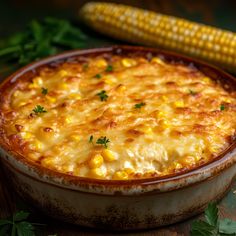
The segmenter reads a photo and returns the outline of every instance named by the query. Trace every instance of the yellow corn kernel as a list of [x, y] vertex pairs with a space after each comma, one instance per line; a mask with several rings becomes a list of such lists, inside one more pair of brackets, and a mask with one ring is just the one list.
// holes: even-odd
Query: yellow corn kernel
[[125, 59], [121, 59], [123, 60], [121, 61], [123, 66], [126, 67], [131, 67], [136, 65], [137, 63], [134, 59], [128, 58], [123, 58]]
[[217, 153], [219, 150], [219, 148], [212, 146], [210, 146], [209, 149], [210, 152], [213, 153]]
[[178, 108], [180, 108], [184, 107], [184, 102], [182, 101], [176, 101], [175, 103], [174, 101], [174, 106]]
[[175, 169], [179, 169], [183, 167], [180, 163], [176, 162], [175, 163], [174, 161], [173, 166]]
[[104, 178], [106, 174], [107, 173], [100, 168], [93, 168], [95, 169], [91, 169], [89, 172], [89, 174], [91, 177], [98, 178]]
[[105, 59], [98, 59], [96, 62], [96, 66], [100, 68], [106, 67], [107, 65], [107, 63]]
[[124, 171], [129, 175], [134, 173], [134, 170], [130, 168], [125, 168]]
[[208, 83], [212, 80], [208, 77], [204, 77], [202, 80], [207, 83]]
[[76, 93], [72, 93], [68, 96], [73, 99], [80, 100], [81, 99], [81, 95]]
[[156, 63], [161, 65], [165, 65], [165, 64], [160, 58], [156, 57], [152, 58], [151, 61], [152, 63]]
[[112, 151], [108, 150], [109, 149], [104, 149], [101, 154], [103, 157], [105, 161], [110, 162], [114, 161], [116, 159], [115, 156]]
[[117, 92], [124, 92], [126, 90], [126, 86], [122, 85], [121, 85], [117, 88]]
[[91, 169], [98, 168], [103, 164], [103, 156], [99, 154], [97, 154], [91, 158], [88, 163], [88, 164]]
[[180, 160], [181, 164], [186, 165], [191, 165], [195, 164], [195, 157], [193, 156], [188, 156], [184, 157], [181, 161]]
[[72, 141], [80, 141], [81, 140], [81, 136], [76, 134], [74, 134], [69, 137]]
[[33, 148], [37, 150], [41, 150], [42, 148], [42, 143], [37, 140], [33, 141], [31, 144], [32, 148]]
[[104, 82], [109, 85], [111, 85], [117, 82], [117, 79], [112, 75], [107, 75], [103, 77]]
[[152, 130], [153, 131], [151, 127], [147, 126], [146, 126], [142, 128], [142, 131], [146, 134], [152, 134]]
[[48, 95], [45, 96], [47, 100], [51, 103], [54, 103], [58, 100], [54, 97], [52, 97]]
[[128, 179], [128, 175], [126, 171], [118, 171], [114, 173], [113, 178], [113, 179], [118, 180], [127, 180]]
[[26, 102], [20, 102], [18, 105], [18, 107], [22, 107], [22, 106], [26, 105]]
[[17, 90], [13, 93], [13, 97], [17, 97], [20, 93], [20, 92], [21, 91]]
[[170, 127], [170, 125], [168, 121], [164, 119], [163, 119], [159, 121], [159, 125], [163, 128], [165, 129]]
[[59, 84], [58, 88], [63, 90], [67, 90], [68, 88], [68, 84], [67, 83], [63, 83], [63, 82]]
[[165, 115], [165, 112], [161, 111], [157, 111], [155, 112], [156, 114], [156, 118], [158, 119], [164, 117], [165, 117], [166, 113]]
[[163, 96], [162, 94], [161, 99], [166, 102], [167, 100], [168, 102], [168, 97], [164, 95]]
[[223, 101], [227, 103], [230, 103], [231, 101], [231, 99], [229, 98], [223, 98]]
[[59, 76], [63, 77], [68, 75], [68, 72], [67, 71], [62, 69], [63, 70], [61, 70], [57, 73], [59, 73]]
[[32, 134], [29, 132], [21, 132], [21, 137], [24, 139], [28, 139], [32, 138]]
[[40, 77], [36, 77], [32, 80], [34, 81], [30, 84], [29, 85], [28, 87], [32, 89], [33, 88], [37, 88], [41, 86], [42, 86], [43, 82], [42, 78]]
[[70, 116], [66, 116], [64, 120], [66, 124], [70, 124], [72, 121], [72, 117]]

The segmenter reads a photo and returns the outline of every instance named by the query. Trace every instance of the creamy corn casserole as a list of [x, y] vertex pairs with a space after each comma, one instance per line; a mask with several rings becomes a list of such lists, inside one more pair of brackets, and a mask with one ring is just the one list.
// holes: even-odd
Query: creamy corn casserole
[[105, 53], [83, 57], [45, 66], [31, 72], [30, 76], [14, 81], [2, 92], [1, 105], [1, 134], [10, 148], [27, 159], [51, 170], [72, 175], [93, 178], [123, 180], [163, 176], [191, 169], [208, 162], [215, 158], [233, 142], [235, 136], [236, 122], [236, 94], [227, 90], [222, 84], [208, 77], [192, 65], [169, 62], [160, 57], [147, 58], [137, 55], [123, 56]]

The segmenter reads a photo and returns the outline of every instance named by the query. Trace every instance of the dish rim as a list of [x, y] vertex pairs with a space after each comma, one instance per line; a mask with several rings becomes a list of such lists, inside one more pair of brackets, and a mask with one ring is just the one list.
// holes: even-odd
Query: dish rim
[[[231, 158], [228, 154], [233, 153], [236, 149], [236, 139], [222, 152], [215, 158], [208, 162], [193, 168], [163, 176], [137, 179], [121, 180], [112, 180], [89, 178], [90, 177], [75, 176], [49, 169], [35, 162], [29, 160], [19, 153], [9, 149], [8, 143], [7, 145], [3, 138], [0, 139], [0, 148], [12, 156], [17, 161], [26, 166], [35, 170], [40, 175], [46, 175], [52, 178], [57, 178], [65, 180], [70, 183], [79, 184], [90, 184], [98, 186], [123, 186], [130, 187], [139, 185], [140, 186], [154, 185], [176, 181], [200, 174], [216, 167], [216, 174], [229, 167], [228, 164], [220, 168], [220, 166], [227, 162], [227, 160]], [[131, 52], [140, 51], [138, 52], [152, 53], [156, 55], [162, 55], [166, 57], [174, 58], [174, 61], [192, 64], [197, 67], [203, 67], [209, 69], [218, 75], [224, 80], [228, 80], [236, 86], [236, 78], [215, 66], [209, 64], [200, 60], [182, 55], [174, 52], [147, 47], [137, 46], [116, 45], [107, 47], [77, 50], [73, 50], [54, 55], [29, 64], [21, 68], [0, 82], [0, 91], [11, 82], [14, 82], [27, 72], [33, 71], [39, 67], [70, 58], [84, 55], [108, 53], [113, 53], [119, 50], [124, 51]], [[231, 167], [234, 163], [234, 161], [229, 161]], [[0, 134], [0, 138], [5, 135]], [[23, 171], [18, 168], [18, 171], [23, 172]]]

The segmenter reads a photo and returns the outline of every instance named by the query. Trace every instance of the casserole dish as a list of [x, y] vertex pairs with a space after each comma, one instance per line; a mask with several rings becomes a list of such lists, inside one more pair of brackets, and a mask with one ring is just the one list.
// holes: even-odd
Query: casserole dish
[[[227, 142], [227, 146], [206, 162], [202, 161], [188, 168], [176, 168], [166, 174], [159, 174], [140, 178], [135, 175], [127, 179], [115, 178], [111, 179], [114, 173], [103, 178], [92, 177], [88, 174], [81, 174], [77, 175], [54, 168], [56, 164], [49, 167], [25, 157], [20, 150], [26, 147], [21, 145], [19, 139], [13, 137], [13, 142], [7, 139], [5, 127], [9, 127], [5, 119], [6, 115], [15, 116], [6, 112], [8, 108], [4, 107], [12, 94], [7, 98], [6, 94], [20, 81], [26, 81], [36, 77], [40, 69], [46, 66], [57, 67], [66, 62], [72, 62], [82, 59], [102, 55], [112, 55], [129, 57], [129, 55], [143, 56], [148, 61], [155, 57], [161, 58], [168, 63], [175, 65], [186, 65], [193, 70], [192, 75], [196, 69], [211, 79], [216, 81], [216, 85], [233, 95], [235, 90], [235, 78], [214, 67], [205, 64], [179, 55], [149, 48], [122, 46], [114, 46], [116, 47], [77, 51], [73, 51], [36, 62], [18, 71], [3, 82], [0, 89], [2, 95], [1, 100], [2, 104], [1, 111], [1, 161], [17, 192], [26, 199], [39, 208], [53, 217], [84, 226], [115, 229], [117, 230], [149, 228], [173, 223], [198, 213], [203, 210], [209, 201], [220, 199], [232, 182], [236, 174], [235, 128]], [[227, 104], [223, 104], [218, 110], [212, 112], [217, 114], [226, 109]], [[236, 105], [229, 103], [232, 117]], [[46, 112], [43, 107], [37, 107], [31, 111], [41, 108], [42, 113]], [[89, 135], [88, 143], [92, 142], [93, 136]], [[18, 125], [15, 129], [22, 129]], [[40, 117], [40, 121], [45, 118]], [[26, 121], [23, 126], [27, 126]]]

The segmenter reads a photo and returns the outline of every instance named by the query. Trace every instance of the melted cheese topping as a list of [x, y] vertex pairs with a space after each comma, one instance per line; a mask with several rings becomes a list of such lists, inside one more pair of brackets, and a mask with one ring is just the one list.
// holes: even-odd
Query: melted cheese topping
[[39, 70], [33, 79], [17, 82], [8, 94], [10, 100], [0, 107], [4, 118], [2, 124], [9, 143], [28, 159], [50, 169], [76, 176], [107, 179], [130, 179], [162, 176], [189, 169], [210, 161], [229, 146], [235, 134], [236, 120], [231, 118], [236, 116], [236, 98], [235, 93], [230, 93], [223, 89], [221, 85], [194, 68], [179, 64], [167, 63], [156, 57], [149, 61], [140, 57], [132, 57], [126, 58], [118, 56], [86, 58], [86, 62], [69, 62], [61, 64], [56, 67], [46, 67]]

